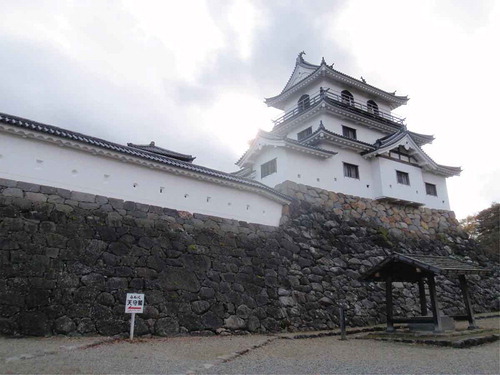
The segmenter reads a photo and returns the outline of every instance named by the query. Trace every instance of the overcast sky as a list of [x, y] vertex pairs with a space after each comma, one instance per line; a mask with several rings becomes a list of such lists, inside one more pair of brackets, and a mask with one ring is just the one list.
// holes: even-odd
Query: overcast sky
[[410, 97], [408, 105], [393, 112], [407, 118], [408, 129], [416, 132], [435, 135], [436, 140], [424, 149], [437, 163], [464, 168], [461, 176], [447, 179], [451, 204], [459, 218], [486, 208], [494, 201], [500, 201], [500, 124], [496, 110], [500, 105], [499, 87], [500, 2], [484, 0], [356, 1], [215, 0], [151, 1], [84, 1], [0, 0], [0, 52], [0, 111], [121, 143], [148, 143], [153, 140], [162, 147], [197, 156], [196, 163], [228, 172], [238, 169], [234, 164], [260, 127], [268, 131], [281, 112], [265, 106], [262, 99], [279, 94], [291, 74], [297, 54], [304, 50], [308, 61], [318, 64], [322, 56], [338, 70], [356, 77], [362, 76], [372, 85]]

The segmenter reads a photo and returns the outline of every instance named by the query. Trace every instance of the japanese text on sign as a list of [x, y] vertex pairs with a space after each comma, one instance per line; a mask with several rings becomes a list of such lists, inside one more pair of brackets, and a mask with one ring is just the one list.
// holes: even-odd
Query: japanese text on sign
[[144, 294], [131, 293], [127, 293], [126, 301], [125, 306], [125, 313], [143, 313], [144, 303]]

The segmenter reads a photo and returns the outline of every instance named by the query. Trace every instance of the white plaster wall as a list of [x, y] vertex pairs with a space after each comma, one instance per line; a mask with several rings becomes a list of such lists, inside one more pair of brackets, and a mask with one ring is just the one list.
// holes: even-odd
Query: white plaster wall
[[[288, 165], [289, 161], [285, 156], [285, 150], [280, 147], [276, 147], [268, 146], [257, 156], [254, 163], [253, 168], [256, 172], [256, 180], [259, 181], [268, 186], [273, 187], [282, 182], [286, 180], [286, 174], [288, 169]], [[261, 179], [261, 165], [275, 158], [277, 159], [277, 172], [269, 175]]]
[[[422, 174], [423, 182], [426, 183], [436, 184], [437, 196], [427, 195], [426, 193], [424, 200], [425, 205], [432, 208], [436, 208], [441, 209], [450, 210], [450, 205], [449, 198], [447, 190], [447, 183], [445, 177], [436, 175], [423, 171]], [[425, 185], [424, 187], [424, 193], [425, 191]]]
[[[418, 167], [384, 158], [376, 158], [366, 159], [354, 151], [324, 144], [322, 147], [339, 153], [327, 159], [323, 159], [293, 150], [280, 148], [269, 148], [261, 154], [255, 165], [258, 180], [267, 185], [273, 187], [287, 180], [332, 191], [373, 199], [388, 197], [421, 203], [431, 208], [450, 210], [447, 192], [446, 181], [444, 177], [425, 172]], [[277, 157], [278, 172], [260, 180], [260, 164]], [[343, 167], [344, 162], [358, 166], [360, 179], [345, 177]], [[409, 173], [410, 186], [397, 183], [396, 170]], [[438, 197], [426, 195], [425, 185], [426, 182], [436, 185]]]
[[[333, 163], [333, 176], [332, 191], [369, 198], [373, 198], [374, 183], [373, 182], [373, 169], [371, 161], [364, 158], [357, 153], [346, 149], [340, 149], [338, 155], [335, 156], [335, 163]], [[358, 165], [360, 179], [344, 177], [343, 162], [351, 164]]]
[[[439, 176], [424, 172], [418, 167], [384, 158], [377, 158], [378, 162], [373, 165], [378, 164], [380, 176], [380, 185], [377, 192], [382, 196], [412, 201], [424, 204], [430, 208], [449, 210], [450, 208], [447, 194], [446, 181], [444, 177]], [[410, 181], [410, 185], [401, 184], [397, 182], [397, 170], [408, 173]], [[425, 182], [436, 184], [438, 195], [437, 197], [426, 195]]]
[[313, 132], [317, 130], [321, 120], [323, 123], [324, 127], [328, 130], [336, 133], [342, 135], [342, 126], [350, 127], [357, 130], [357, 139], [363, 142], [373, 144], [378, 139], [387, 136], [387, 134], [364, 126], [356, 123], [348, 119], [343, 119], [333, 114], [326, 112], [320, 112], [306, 120], [299, 126], [290, 131], [286, 136], [297, 141], [297, 136], [299, 132], [311, 126]]
[[[287, 180], [311, 186], [319, 187], [327, 190], [349, 194], [369, 198], [373, 198], [373, 181], [371, 160], [366, 160], [358, 154], [349, 150], [341, 149], [333, 147], [328, 148], [340, 153], [329, 158], [325, 159], [288, 149], [267, 149], [262, 154], [255, 166], [259, 180], [263, 183], [272, 187]], [[260, 180], [260, 163], [273, 159], [277, 156], [278, 168], [278, 173], [266, 177]], [[344, 177], [343, 162], [358, 165], [360, 177], [359, 179]]]
[[281, 217], [282, 204], [257, 194], [221, 185], [146, 167], [57, 145], [43, 141], [21, 137], [1, 132], [0, 137], [0, 177], [95, 194], [180, 210], [269, 225], [277, 226]]
[[348, 119], [342, 119], [335, 115], [330, 113], [325, 113], [322, 119], [324, 125], [326, 129], [336, 133], [342, 135], [342, 126], [346, 126], [351, 128], [356, 129], [357, 137], [358, 140], [364, 142], [372, 144], [378, 139], [388, 135], [384, 133], [367, 127], [356, 123]]

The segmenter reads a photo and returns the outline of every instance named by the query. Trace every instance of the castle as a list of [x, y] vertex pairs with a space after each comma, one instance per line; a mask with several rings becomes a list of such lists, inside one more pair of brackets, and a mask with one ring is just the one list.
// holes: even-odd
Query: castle
[[273, 188], [277, 185], [289, 181], [360, 197], [393, 202], [400, 204], [450, 210], [445, 178], [460, 174], [460, 168], [438, 165], [420, 147], [434, 140], [432, 136], [408, 131], [403, 120], [391, 114], [392, 110], [407, 102], [409, 98], [389, 93], [339, 72], [323, 60], [319, 66], [304, 61], [302, 52], [297, 58], [294, 70], [282, 93], [266, 100], [266, 104], [285, 111], [270, 132], [260, 131], [248, 150], [236, 164], [242, 168], [234, 173], [226, 173], [194, 164], [194, 157], [163, 149], [155, 144], [141, 145], [130, 143], [122, 145], [54, 126], [0, 113], [0, 178], [37, 184], [185, 211], [274, 226], [280, 225], [283, 206], [291, 202], [291, 198]]
[[363, 77], [359, 80], [337, 71], [323, 59], [319, 65], [314, 65], [304, 60], [302, 51], [297, 58], [294, 70], [281, 93], [266, 100], [267, 105], [284, 111], [283, 115], [274, 122], [274, 127], [270, 132], [260, 131], [246, 152], [237, 163], [241, 168], [237, 175], [255, 180], [272, 187], [287, 180], [332, 191], [373, 199], [389, 201], [404, 205], [425, 206], [429, 208], [449, 210], [450, 206], [446, 186], [446, 178], [460, 174], [461, 169], [438, 164], [422, 150], [422, 146], [433, 141], [433, 136], [408, 131], [403, 119], [392, 114], [392, 110], [407, 103], [408, 98], [384, 91], [368, 84]]

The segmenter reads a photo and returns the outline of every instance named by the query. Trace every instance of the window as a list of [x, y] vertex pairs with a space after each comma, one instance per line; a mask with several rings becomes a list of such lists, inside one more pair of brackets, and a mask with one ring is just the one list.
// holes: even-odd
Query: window
[[345, 126], [342, 126], [342, 130], [343, 136], [354, 139], [357, 139], [356, 129]]
[[277, 159], [275, 158], [261, 165], [261, 178], [263, 178], [269, 175], [277, 172]]
[[373, 100], [369, 100], [367, 103], [367, 108], [368, 112], [369, 112], [373, 114], [378, 116], [379, 115], [379, 111], [378, 106]]
[[299, 141], [306, 138], [310, 135], [312, 134], [312, 127], [310, 127], [302, 131], [297, 134], [297, 140], [299, 140]]
[[399, 147], [389, 151], [389, 157], [406, 162], [417, 164], [417, 162], [416, 158], [410, 155], [408, 151], [403, 148], [405, 147], [400, 146]]
[[310, 107], [310, 100], [309, 95], [306, 94], [301, 96], [298, 102], [298, 108], [299, 112], [304, 110]]
[[400, 171], [396, 171], [397, 177], [397, 181], [399, 184], [410, 185], [409, 174], [405, 172]]
[[436, 185], [434, 184], [429, 183], [425, 183], [426, 193], [428, 195], [437, 196], [437, 192]]
[[342, 103], [347, 105], [352, 106], [354, 105], [354, 98], [352, 94], [348, 91], [347, 90], [343, 90], [341, 93], [341, 101]]
[[347, 177], [352, 178], [359, 179], [359, 169], [357, 165], [355, 165], [347, 163], [343, 163], [344, 169], [344, 176]]

